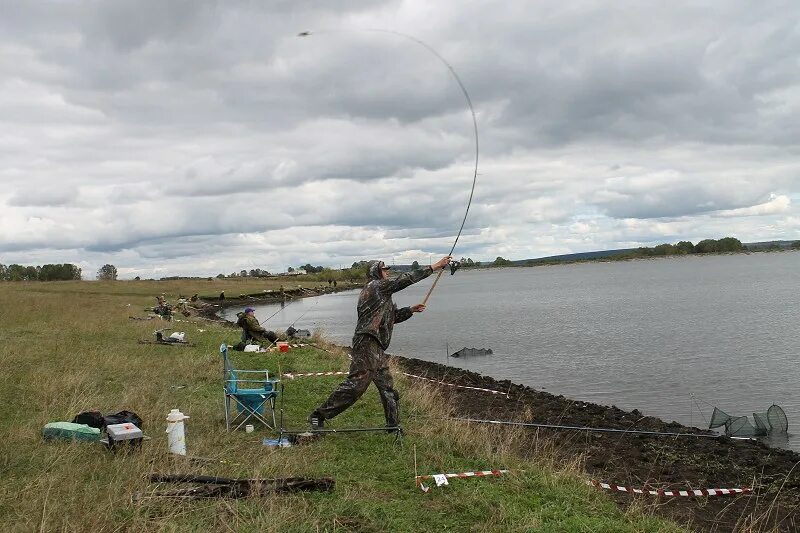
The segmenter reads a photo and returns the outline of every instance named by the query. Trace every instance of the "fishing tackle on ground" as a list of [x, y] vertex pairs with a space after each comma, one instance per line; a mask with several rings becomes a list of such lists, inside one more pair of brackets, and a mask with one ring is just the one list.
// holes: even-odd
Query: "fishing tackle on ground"
[[279, 433], [283, 435], [307, 435], [345, 433], [372, 432], [376, 432], [397, 433], [402, 435], [403, 431], [400, 426], [386, 426], [382, 427], [347, 428], [336, 429], [332, 428], [315, 429], [295, 430], [297, 431], [283, 430]]
[[299, 330], [290, 325], [286, 330], [286, 334], [289, 338], [293, 338], [300, 337], [307, 338], [311, 337], [311, 332], [306, 329], [301, 329]]
[[[452, 65], [430, 45], [418, 38], [404, 33], [392, 30], [369, 28], [371, 29], [354, 29], [348, 31], [362, 31], [392, 34], [412, 41], [423, 47], [437, 58], [446, 66], [458, 85], [464, 97], [472, 119], [475, 151], [473, 176], [470, 193], [463, 219], [451, 248], [447, 255], [452, 256], [464, 228], [474, 195], [478, 172], [479, 152], [479, 136], [476, 116], [470, 96], [464, 84]], [[442, 269], [438, 273], [434, 281], [421, 304], [426, 305], [444, 270]], [[299, 33], [297, 37], [307, 37], [314, 34], [307, 30]], [[459, 263], [455, 268], [450, 267], [452, 276], [460, 265]], [[327, 33], [332, 32], [329, 30], [321, 33]], [[344, 32], [349, 30], [337, 30]]]

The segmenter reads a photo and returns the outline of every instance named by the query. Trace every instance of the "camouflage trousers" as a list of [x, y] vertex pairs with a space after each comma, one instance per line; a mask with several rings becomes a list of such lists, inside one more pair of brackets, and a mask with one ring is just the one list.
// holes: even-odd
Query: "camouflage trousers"
[[399, 395], [393, 388], [393, 379], [388, 367], [388, 357], [376, 339], [367, 335], [357, 335], [353, 341], [352, 359], [348, 376], [316, 411], [325, 419], [333, 418], [355, 403], [365, 392], [370, 383], [374, 383], [378, 390], [383, 406], [387, 427], [393, 427], [399, 425]]
[[255, 333], [243, 330], [241, 336], [241, 341], [246, 343], [247, 341], [252, 340], [259, 342], [264, 342], [275, 343], [278, 338], [276, 334], [271, 331], [267, 331], [262, 334], [260, 333]]

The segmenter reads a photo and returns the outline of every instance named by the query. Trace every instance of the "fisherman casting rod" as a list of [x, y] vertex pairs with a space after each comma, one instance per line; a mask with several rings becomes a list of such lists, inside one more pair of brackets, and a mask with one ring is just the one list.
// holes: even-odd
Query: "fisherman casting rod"
[[[467, 105], [472, 117], [474, 137], [475, 155], [473, 178], [469, 197], [464, 216], [457, 234], [448, 256], [452, 255], [462, 233], [472, 202], [478, 174], [479, 148], [479, 136], [476, 116], [472, 102], [467, 90], [461, 79], [451, 64], [440, 54], [432, 47], [418, 38], [398, 31], [382, 29], [355, 29], [349, 31], [361, 31], [391, 34], [413, 41], [427, 50], [442, 62], [453, 76], [465, 98]], [[422, 302], [422, 306], [426, 304], [445, 269], [441, 269], [438, 273], [426, 295]], [[298, 34], [298, 37], [304, 37], [312, 35], [312, 31], [305, 31]], [[329, 33], [336, 32], [336, 30], [327, 30], [319, 33]], [[342, 32], [346, 32], [349, 30], [337, 30]], [[451, 273], [455, 272], [454, 268]]]

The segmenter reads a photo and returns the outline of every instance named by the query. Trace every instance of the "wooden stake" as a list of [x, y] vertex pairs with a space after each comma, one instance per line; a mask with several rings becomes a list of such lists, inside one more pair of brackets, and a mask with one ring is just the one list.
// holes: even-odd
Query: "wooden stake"
[[414, 466], [415, 482], [418, 478], [417, 459], [416, 448], [416, 444], [414, 444]]

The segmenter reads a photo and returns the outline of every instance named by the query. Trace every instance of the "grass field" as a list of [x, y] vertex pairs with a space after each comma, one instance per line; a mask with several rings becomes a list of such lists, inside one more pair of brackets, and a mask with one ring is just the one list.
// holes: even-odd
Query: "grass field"
[[[167, 323], [130, 321], [128, 317], [155, 303], [153, 295], [165, 292], [171, 301], [178, 295], [254, 292], [277, 287], [280, 283], [216, 281], [0, 283], [0, 337], [4, 369], [0, 391], [0, 443], [3, 484], [0, 496], [0, 522], [5, 530], [34, 531], [187, 531], [605, 531], [680, 531], [680, 527], [649, 515], [636, 506], [624, 513], [602, 493], [585, 486], [578, 457], [570, 464], [559, 463], [545, 446], [537, 462], [525, 461], [516, 454], [514, 434], [459, 426], [436, 418], [447, 415], [448, 408], [432, 389], [397, 378], [406, 436], [399, 445], [393, 436], [382, 434], [333, 435], [303, 446], [274, 450], [260, 445], [268, 431], [225, 433], [222, 405], [220, 343], [237, 341], [239, 331], [197, 319], [169, 325], [185, 332], [196, 347], [174, 347], [136, 344]], [[297, 476], [336, 478], [334, 492], [259, 496], [236, 500], [179, 501], [145, 497], [134, 502], [134, 493], [148, 494], [155, 488], [147, 479], [152, 472], [204, 474], [247, 478]], [[137, 453], [111, 454], [97, 444], [43, 443], [40, 430], [46, 422], [68, 420], [85, 409], [111, 413], [124, 409], [135, 411], [144, 419], [145, 433], [153, 438]], [[345, 370], [348, 362], [344, 352], [302, 348], [283, 354], [231, 354], [237, 367], [300, 371]], [[306, 427], [305, 417], [340, 381], [335, 377], [285, 380], [286, 427]], [[502, 478], [458, 479], [425, 495], [414, 484], [414, 450], [420, 474], [506, 468], [512, 472]], [[186, 423], [189, 455], [215, 459], [201, 464], [167, 455], [165, 415], [175, 407], [192, 417]], [[332, 422], [332, 428], [383, 424], [383, 413], [373, 386], [356, 405]]]

